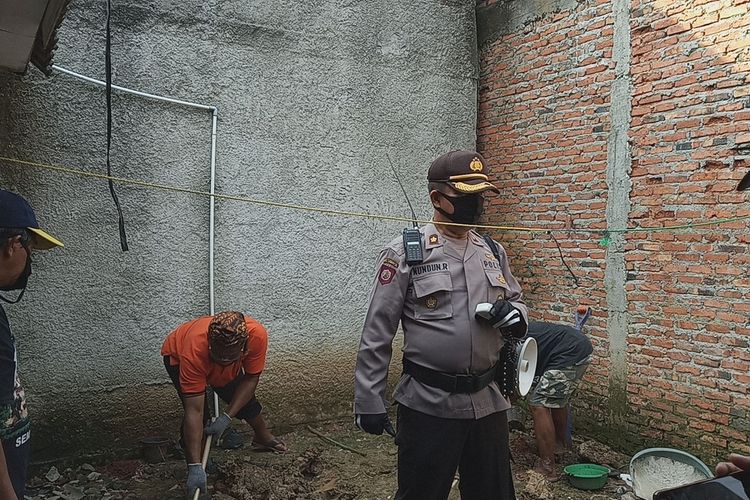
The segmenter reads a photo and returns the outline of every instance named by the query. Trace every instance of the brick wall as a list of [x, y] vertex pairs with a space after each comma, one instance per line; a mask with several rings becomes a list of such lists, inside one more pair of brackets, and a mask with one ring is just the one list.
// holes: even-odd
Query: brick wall
[[[561, 228], [605, 229], [607, 146], [609, 124], [609, 95], [613, 72], [610, 61], [612, 46], [612, 19], [610, 5], [604, 3], [599, 5], [581, 5], [575, 10], [549, 15], [539, 22], [526, 24], [483, 47], [480, 52], [478, 148], [487, 158], [503, 192], [488, 210], [486, 220], [493, 224]], [[549, 235], [510, 232], [499, 235], [511, 257], [514, 273], [522, 283], [533, 319], [569, 323], [577, 303], [588, 304], [595, 310], [586, 330], [592, 335], [597, 362], [589, 369], [589, 380], [604, 382], [588, 384], [587, 391], [603, 398], [607, 395], [608, 347], [606, 328], [606, 295], [604, 287], [605, 248], [599, 244], [598, 238], [586, 233], [555, 234], [566, 260], [580, 282], [578, 287], [561, 261], [556, 244]]]
[[[614, 12], [611, 0], [583, 0], [554, 12], [509, 24], [480, 46], [478, 149], [488, 157], [503, 193], [488, 210], [488, 223], [573, 230], [556, 234], [566, 260], [578, 278], [578, 287], [562, 263], [555, 243], [547, 234], [500, 233], [511, 256], [514, 270], [522, 282], [535, 318], [568, 323], [576, 303], [590, 304], [596, 311], [588, 329], [595, 345], [596, 361], [588, 373], [584, 397], [585, 416], [627, 446], [670, 445], [695, 451], [709, 461], [731, 449], [750, 453], [747, 432], [750, 428], [750, 351], [747, 344], [750, 337], [750, 237], [748, 220], [710, 227], [672, 231], [627, 233], [625, 250], [627, 313], [627, 412], [615, 429], [610, 417], [614, 395], [608, 381], [610, 358], [607, 326], [606, 251], [597, 234], [577, 233], [575, 229], [606, 229], [608, 152], [612, 119], [610, 93], [616, 67], [612, 61]], [[629, 140], [632, 154], [629, 227], [655, 228], [726, 217], [750, 215], [750, 196], [732, 191], [750, 164], [750, 0], [632, 1], [630, 5], [631, 89]], [[478, 2], [478, 18], [492, 6], [489, 2]], [[512, 13], [515, 2], [496, 2]]]

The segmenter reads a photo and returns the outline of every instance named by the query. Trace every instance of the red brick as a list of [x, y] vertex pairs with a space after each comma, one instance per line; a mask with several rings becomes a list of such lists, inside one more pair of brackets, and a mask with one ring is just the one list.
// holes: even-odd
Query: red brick
[[719, 11], [719, 17], [722, 19], [730, 18], [730, 17], [746, 15], [747, 13], [747, 8], [743, 7], [730, 7], [728, 8], [724, 8]]
[[673, 35], [686, 32], [690, 30], [691, 26], [687, 24], [683, 23], [679, 23], [677, 24], [669, 27], [666, 31], [667, 35]]
[[[613, 72], [611, 1], [602, 0], [539, 19], [500, 40], [481, 53], [477, 145], [491, 160], [496, 180], [507, 190], [487, 208], [487, 219], [494, 224], [606, 229], [607, 171], [608, 140], [612, 129], [609, 104]], [[629, 418], [628, 431], [680, 446], [714, 450], [725, 448], [728, 441], [750, 447], [728, 424], [731, 408], [750, 408], [750, 331], [750, 278], [744, 272], [750, 264], [750, 221], [741, 221], [716, 227], [702, 227], [679, 232], [629, 233], [625, 236], [627, 281], [625, 287], [630, 326], [627, 341], [629, 412], [647, 419]], [[645, 10], [632, 20], [631, 71], [633, 94], [629, 135], [632, 155], [629, 226], [660, 227], [750, 214], [747, 195], [733, 190], [748, 165], [734, 162], [745, 155], [741, 145], [750, 144], [750, 63], [746, 56], [750, 18], [746, 12], [749, 0], [730, 2], [634, 0], [632, 8]], [[591, 408], [610, 393], [606, 290], [603, 278], [607, 252], [597, 244], [602, 234], [558, 234], [567, 261], [579, 278], [580, 286], [575, 289], [552, 241], [542, 236], [500, 233], [536, 318], [567, 323], [576, 303], [589, 300], [597, 315], [586, 325], [597, 358], [578, 397]], [[675, 151], [675, 145], [689, 142], [693, 149]], [[748, 247], [746, 252], [732, 251], [732, 247]], [[545, 105], [553, 112], [539, 114]]]

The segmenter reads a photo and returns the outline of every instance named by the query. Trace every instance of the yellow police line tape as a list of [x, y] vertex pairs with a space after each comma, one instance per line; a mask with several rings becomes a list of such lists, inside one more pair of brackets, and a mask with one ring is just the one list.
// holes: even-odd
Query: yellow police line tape
[[[113, 176], [67, 167], [36, 162], [0, 156], [0, 161], [34, 168], [86, 177], [112, 181], [124, 184], [206, 197], [247, 203], [279, 208], [333, 215], [412, 223], [413, 219], [406, 217], [392, 216], [310, 207], [299, 205], [255, 199], [243, 196], [216, 193], [212, 195], [209, 192]], [[694, 222], [674, 226], [616, 229], [586, 229], [582, 228], [560, 229], [489, 225], [476, 225], [447, 222], [441, 222], [443, 225], [484, 229], [538, 233], [590, 233], [606, 235], [616, 233], [639, 232], [655, 232], [676, 230], [717, 225], [750, 219], [750, 215], [746, 215], [700, 222]], [[417, 224], [427, 224], [433, 221], [416, 219]]]

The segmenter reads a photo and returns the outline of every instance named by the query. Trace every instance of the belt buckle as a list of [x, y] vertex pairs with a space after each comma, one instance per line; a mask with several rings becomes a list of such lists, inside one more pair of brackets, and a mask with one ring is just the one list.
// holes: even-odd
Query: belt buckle
[[471, 384], [470, 380], [468, 379], [467, 375], [461, 374], [457, 374], [455, 377], [455, 393], [466, 393], [467, 388], [469, 388]]
[[456, 375], [456, 392], [461, 393], [468, 393], [470, 394], [478, 391], [480, 383], [479, 377], [474, 376], [476, 375], [458, 374], [460, 375]]

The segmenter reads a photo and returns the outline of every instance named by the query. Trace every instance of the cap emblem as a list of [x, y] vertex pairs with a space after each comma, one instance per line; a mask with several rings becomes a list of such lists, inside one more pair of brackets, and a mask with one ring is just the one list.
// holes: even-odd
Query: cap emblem
[[483, 165], [481, 161], [478, 157], [474, 157], [469, 166], [471, 170], [475, 172], [479, 172], [483, 170]]

